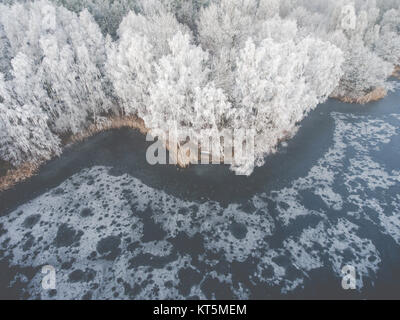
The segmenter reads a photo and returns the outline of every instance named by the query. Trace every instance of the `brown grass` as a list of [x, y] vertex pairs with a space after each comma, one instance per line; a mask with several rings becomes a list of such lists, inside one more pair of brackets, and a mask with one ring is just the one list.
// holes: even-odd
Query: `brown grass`
[[136, 116], [123, 116], [125, 117], [118, 116], [114, 116], [109, 118], [104, 122], [99, 124], [94, 124], [84, 131], [84, 132], [73, 135], [65, 139], [64, 144], [69, 145], [77, 143], [82, 141], [98, 133], [109, 130], [123, 128], [125, 127], [139, 130], [141, 133], [145, 134], [149, 131], [145, 126], [144, 121]]
[[8, 169], [5, 175], [0, 177], [0, 192], [4, 191], [12, 187], [16, 184], [28, 178], [33, 176], [37, 171], [39, 167], [39, 165], [37, 164], [29, 163], [25, 163], [15, 169]]
[[331, 96], [331, 98], [337, 99], [341, 101], [346, 103], [361, 104], [365, 104], [371, 102], [377, 101], [383, 99], [387, 94], [387, 90], [383, 88], [376, 88], [376, 89], [365, 95], [360, 97], [352, 98], [354, 97], [342, 96]]
[[395, 68], [393, 72], [392, 76], [397, 78], [400, 79], [400, 65], [396, 66], [395, 67]]

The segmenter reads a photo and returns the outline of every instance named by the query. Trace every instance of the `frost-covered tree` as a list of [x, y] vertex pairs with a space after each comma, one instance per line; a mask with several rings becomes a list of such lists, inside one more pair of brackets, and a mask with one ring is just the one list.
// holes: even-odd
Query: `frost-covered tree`
[[98, 26], [88, 12], [84, 10], [78, 16], [64, 8], [55, 6], [50, 1], [42, 0], [33, 2], [25, 1], [11, 5], [0, 5], [0, 48], [2, 48], [1, 64], [2, 68], [2, 97], [1, 114], [2, 120], [1, 152], [0, 157], [17, 165], [25, 161], [38, 162], [60, 152], [60, 135], [78, 132], [96, 120], [98, 115], [111, 109], [111, 99], [107, 87], [107, 80], [104, 76], [105, 72], [106, 51], [104, 39]]
[[[202, 47], [212, 53], [212, 78], [218, 87], [222, 88], [231, 103], [231, 108], [227, 124], [235, 129], [256, 129], [255, 158], [259, 165], [263, 163], [264, 155], [274, 151], [279, 142], [291, 136], [296, 132], [298, 124], [311, 109], [324, 100], [335, 88], [341, 75], [342, 54], [338, 48], [326, 42], [304, 36], [298, 32], [295, 21], [279, 18], [279, 1], [223, 1], [213, 1], [211, 5], [201, 11], [199, 23], [199, 39]], [[252, 170], [252, 166], [247, 166], [248, 171]]]
[[143, 118], [150, 112], [149, 103], [150, 85], [155, 81], [155, 75], [154, 64], [164, 55], [170, 52], [169, 41], [179, 32], [187, 32], [186, 28], [178, 23], [173, 14], [163, 7], [158, 3], [156, 8], [147, 7], [147, 16], [131, 12], [124, 18], [118, 31], [119, 39], [116, 43], [111, 44], [108, 53], [107, 71], [115, 89], [117, 95], [120, 99], [121, 108], [124, 114], [137, 114]]
[[400, 65], [400, 8], [398, 9], [391, 9], [386, 12], [385, 13], [382, 18], [381, 27], [380, 33], [374, 44], [376, 53], [385, 60], [395, 65]]
[[194, 30], [197, 28], [196, 22], [200, 9], [208, 4], [210, 0], [51, 0], [54, 2], [76, 13], [78, 13], [86, 9], [91, 13], [96, 21], [99, 25], [104, 35], [109, 35], [115, 39], [118, 37], [117, 31], [124, 17], [131, 11], [143, 14], [148, 14], [150, 8], [153, 9], [160, 5], [174, 15], [180, 23], [185, 24]]
[[12, 56], [10, 50], [10, 45], [6, 36], [3, 25], [0, 24], [0, 43], [2, 44], [0, 48], [0, 72], [4, 74], [7, 78], [10, 76], [11, 66], [11, 62]]
[[[121, 23], [118, 42], [111, 47], [109, 55], [108, 71], [126, 112], [135, 113], [144, 119], [146, 126], [158, 129], [164, 128], [200, 132], [196, 139], [202, 139], [201, 129], [221, 130], [226, 129], [238, 130], [251, 129], [256, 130], [256, 158], [258, 165], [262, 163], [264, 155], [273, 152], [280, 141], [294, 134], [298, 124], [310, 110], [325, 99], [333, 91], [341, 76], [342, 55], [340, 50], [327, 42], [298, 35], [295, 22], [277, 17], [279, 10], [278, 1], [230, 0], [215, 1], [200, 10], [197, 33], [192, 33], [171, 14], [168, 8], [159, 4], [146, 10], [147, 14], [130, 13]], [[244, 163], [235, 169], [248, 174], [255, 166]]]
[[201, 9], [206, 7], [210, 4], [210, 0], [164, 0], [164, 2], [169, 1], [172, 12], [174, 12], [176, 17], [179, 22], [186, 25], [191, 29], [194, 34], [197, 34], [197, 26], [198, 28], [197, 22]]
[[[203, 47], [215, 54], [233, 49], [241, 48], [250, 36], [255, 39], [262, 38], [269, 32], [269, 36], [278, 38], [280, 34], [279, 29], [273, 30], [263, 30], [268, 28], [268, 20], [275, 16], [278, 12], [278, 1], [272, 0], [262, 0], [258, 1], [252, 0], [231, 1], [227, 0], [211, 1], [210, 5], [201, 10], [198, 24], [199, 36], [199, 40]], [[278, 31], [278, 34], [273, 33]]]
[[298, 43], [292, 41], [280, 43], [268, 38], [258, 45], [249, 39], [237, 58], [234, 87], [233, 91], [234, 97], [233, 128], [252, 128], [256, 130], [255, 149], [255, 157], [259, 165], [263, 163], [264, 155], [274, 152], [279, 142], [293, 136], [297, 130], [297, 126], [307, 113], [319, 103], [325, 100], [335, 87], [341, 75], [341, 68], [342, 58], [340, 50], [333, 46], [318, 40], [307, 38]]
[[337, 88], [333, 94], [335, 96], [348, 98], [356, 100], [378, 88], [391, 89], [391, 84], [387, 83], [387, 79], [393, 71], [393, 65], [385, 61], [366, 48], [361, 41], [359, 41], [352, 44], [350, 48], [345, 52], [346, 60], [343, 66], [344, 73]]
[[295, 21], [283, 20], [275, 16], [278, 12], [278, 1], [265, 0], [257, 1], [254, 0], [236, 1], [220, 0], [222, 1], [212, 1], [210, 5], [201, 10], [198, 25], [199, 41], [204, 50], [211, 52], [212, 56], [212, 75], [213, 79], [217, 85], [225, 90], [230, 97], [233, 84], [235, 64], [239, 51], [243, 48], [247, 40], [251, 37], [257, 44], [267, 38], [271, 38], [283, 42], [291, 39], [295, 36], [297, 31]]
[[[10, 48], [11, 56], [16, 57], [25, 57], [31, 66], [29, 78], [31, 87], [27, 86], [22, 90], [19, 86], [13, 89], [19, 94], [18, 99], [23, 103], [33, 96], [38, 97], [35, 105], [43, 110], [49, 118], [51, 129], [57, 133], [77, 132], [87, 124], [90, 119], [95, 120], [98, 113], [107, 111], [110, 107], [110, 102], [104, 91], [104, 66], [106, 55], [104, 40], [99, 28], [87, 11], [81, 12], [79, 16], [61, 7], [55, 7], [49, 2], [45, 0], [18, 4], [11, 6], [2, 6], [0, 13], [0, 23], [4, 29], [7, 42], [3, 40]], [[23, 69], [14, 70], [14, 77], [18, 79], [18, 72]]]
[[126, 14], [127, 14], [131, 11], [139, 11], [140, 7], [137, 0], [52, 0], [56, 3], [78, 14], [86, 9], [91, 13], [101, 29], [104, 35], [108, 34], [113, 37], [115, 37], [120, 24]]
[[359, 0], [284, 0], [281, 5], [281, 14], [297, 21], [302, 34], [314, 35], [339, 47], [344, 53], [345, 58], [343, 78], [335, 92], [335, 96], [345, 97], [356, 101], [360, 98], [378, 88], [389, 90], [393, 88], [393, 83], [388, 81], [395, 64], [398, 64], [399, 58], [400, 33], [397, 27], [399, 21], [397, 11], [400, 3], [390, 0], [373, 0], [369, 1]]
[[46, 114], [39, 108], [29, 101], [23, 104], [10, 94], [10, 88], [6, 88], [9, 84], [4, 81], [4, 75], [0, 73], [0, 158], [16, 166], [20, 165], [24, 162], [37, 163], [43, 160], [47, 160], [60, 153], [60, 140], [50, 130], [47, 123], [48, 119]]
[[209, 55], [199, 47], [192, 44], [191, 39], [189, 34], [183, 34], [179, 32], [169, 42], [170, 54], [164, 56], [154, 65], [155, 71], [155, 77], [153, 82], [150, 86], [150, 91], [148, 107], [152, 111], [144, 117], [145, 122], [152, 128], [170, 128], [172, 123], [180, 127], [178, 129], [191, 129], [195, 130], [208, 129], [221, 129], [223, 125], [225, 116], [229, 110], [229, 104], [221, 89], [217, 89], [213, 83], [209, 81], [210, 76], [209, 59]]

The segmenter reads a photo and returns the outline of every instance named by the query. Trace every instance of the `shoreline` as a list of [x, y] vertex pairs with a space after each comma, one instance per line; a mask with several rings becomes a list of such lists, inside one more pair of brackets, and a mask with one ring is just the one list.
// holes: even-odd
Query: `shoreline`
[[46, 162], [35, 164], [27, 162], [23, 164], [16, 168], [8, 169], [5, 175], [0, 177], [0, 192], [2, 192], [12, 188], [17, 184], [24, 181], [29, 178], [35, 175], [42, 164]]
[[400, 65], [396, 65], [394, 70], [392, 76], [398, 79], [400, 79]]
[[139, 130], [143, 135], [147, 134], [149, 130], [145, 126], [144, 121], [140, 118], [136, 116], [115, 116], [108, 118], [102, 123], [90, 125], [86, 130], [80, 133], [75, 134], [68, 137], [63, 141], [63, 147], [67, 148], [73, 145], [93, 136], [98, 133], [110, 130], [124, 128], [129, 128]]
[[[84, 131], [80, 133], [68, 136], [62, 140], [62, 147], [63, 151], [77, 143], [81, 142], [99, 133], [110, 130], [124, 128], [129, 128], [137, 130], [145, 136], [150, 130], [145, 126], [143, 119], [136, 116], [113, 116], [100, 123], [91, 125]], [[13, 187], [17, 184], [26, 180], [35, 175], [44, 164], [56, 157], [50, 159], [33, 163], [26, 162], [16, 168], [13, 167], [6, 170], [5, 174], [0, 176], [0, 193]], [[336, 99], [342, 102], [347, 103], [364, 105], [371, 102], [375, 102], [385, 98], [388, 92], [383, 88], [377, 88], [366, 95], [356, 98], [345, 96], [339, 96], [331, 95], [330, 98]], [[177, 155], [174, 163], [181, 168], [186, 168], [193, 163], [191, 156], [178, 147], [174, 150]], [[400, 79], [400, 65], [395, 67], [392, 76]], [[165, 143], [167, 150], [171, 150], [167, 140]], [[174, 153], [169, 153], [173, 156]]]
[[[150, 131], [145, 125], [143, 119], [136, 116], [113, 116], [100, 123], [91, 125], [83, 132], [68, 136], [62, 139], [62, 151], [61, 156], [64, 150], [93, 136], [102, 132], [115, 129], [130, 128], [138, 131], [145, 136]], [[24, 181], [30, 178], [36, 174], [42, 166], [56, 157], [54, 155], [51, 159], [40, 161], [37, 163], [26, 162], [16, 168], [12, 167], [6, 170], [5, 174], [0, 176], [0, 192], [2, 192], [10, 189], [19, 183]], [[178, 147], [174, 150], [177, 155], [175, 159], [174, 152], [170, 153], [177, 166], [182, 168], [186, 168], [192, 163], [193, 159], [180, 148]], [[167, 151], [172, 150], [167, 140], [165, 144]], [[3, 167], [10, 167], [7, 162]]]
[[[388, 92], [387, 91], [387, 90], [381, 87], [379, 87], [374, 89], [374, 90], [363, 96], [357, 97], [356, 98], [347, 96], [331, 95], [330, 98], [338, 100], [345, 103], [358, 104], [364, 105], [365, 104], [378, 101], [386, 97]], [[395, 78], [400, 79], [400, 65], [396, 65], [391, 76]]]
[[[62, 151], [99, 133], [110, 130], [124, 128], [129, 128], [137, 130], [145, 135], [148, 131], [144, 124], [143, 120], [135, 116], [116, 116], [105, 119], [107, 120], [99, 124], [92, 124], [84, 131], [80, 133], [68, 136], [62, 140]], [[9, 168], [4, 175], [0, 176], [0, 192], [8, 190], [15, 186], [15, 185], [28, 179], [35, 175], [39, 171], [40, 167], [47, 163], [49, 161], [55, 158], [54, 155], [51, 159], [42, 161], [35, 163], [26, 162], [16, 168]]]
[[354, 98], [353, 97], [345, 96], [331, 95], [330, 98], [336, 99], [344, 103], [357, 104], [363, 105], [371, 102], [375, 102], [380, 100], [386, 97], [388, 93], [386, 89], [380, 87], [375, 89], [366, 95]]

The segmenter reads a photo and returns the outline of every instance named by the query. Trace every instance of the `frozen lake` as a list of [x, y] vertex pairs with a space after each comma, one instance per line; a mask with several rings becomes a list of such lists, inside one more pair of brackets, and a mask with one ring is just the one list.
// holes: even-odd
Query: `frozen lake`
[[[67, 150], [61, 157], [46, 164], [37, 176], [0, 195], [0, 298], [78, 299], [82, 298], [161, 299], [214, 298], [218, 299], [321, 298], [400, 298], [400, 92], [396, 91], [382, 101], [364, 106], [346, 104], [331, 100], [315, 109], [303, 122], [298, 134], [249, 177], [237, 177], [224, 166], [196, 166], [183, 170], [170, 166], [151, 166], [146, 163], [145, 152], [148, 145], [140, 134], [127, 129], [103, 133]], [[42, 277], [41, 268], [51, 264], [56, 270], [56, 290], [44, 290], [41, 285]], [[347, 265], [354, 267], [356, 272], [356, 290], [343, 290], [341, 269]]]

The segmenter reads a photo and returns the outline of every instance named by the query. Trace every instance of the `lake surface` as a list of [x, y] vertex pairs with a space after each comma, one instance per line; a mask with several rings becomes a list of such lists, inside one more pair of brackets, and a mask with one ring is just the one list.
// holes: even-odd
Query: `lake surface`
[[[302, 123], [298, 134], [249, 177], [236, 176], [225, 166], [193, 166], [184, 170], [171, 166], [151, 166], [146, 163], [145, 152], [148, 145], [143, 136], [129, 129], [104, 132], [68, 149], [61, 157], [46, 164], [37, 176], [0, 195], [0, 298], [57, 299], [198, 299], [380, 298], [400, 298], [400, 92], [396, 91], [382, 101], [364, 106], [346, 104], [331, 100], [315, 109]], [[56, 290], [44, 290], [41, 284], [43, 277], [41, 267], [49, 264], [56, 269]], [[343, 266], [353, 266], [356, 273], [356, 290], [344, 290], [342, 286]]]

